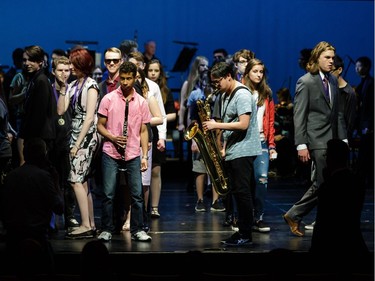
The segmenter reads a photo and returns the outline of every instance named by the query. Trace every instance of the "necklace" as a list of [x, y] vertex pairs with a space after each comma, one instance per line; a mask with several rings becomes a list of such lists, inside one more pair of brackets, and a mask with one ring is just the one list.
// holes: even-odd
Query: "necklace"
[[72, 108], [74, 108], [75, 104], [79, 94], [80, 94], [87, 79], [87, 76], [86, 76], [80, 88], [78, 89], [79, 82], [78, 78], [75, 84], [76, 85], [76, 89], [73, 96], [72, 104]]
[[[63, 115], [59, 115], [58, 123], [60, 126], [64, 126], [65, 122], [64, 118], [63, 120]], [[54, 82], [53, 85], [53, 90], [56, 101], [56, 102], [58, 101], [58, 97], [56, 89], [56, 86]]]

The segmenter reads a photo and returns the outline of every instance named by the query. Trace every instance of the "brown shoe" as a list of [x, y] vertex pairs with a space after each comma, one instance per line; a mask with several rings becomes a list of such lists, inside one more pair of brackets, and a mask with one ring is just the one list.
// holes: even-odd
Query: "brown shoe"
[[290, 218], [287, 214], [284, 214], [283, 217], [285, 221], [289, 226], [292, 233], [297, 236], [301, 237], [305, 235], [299, 230], [299, 222], [296, 222]]

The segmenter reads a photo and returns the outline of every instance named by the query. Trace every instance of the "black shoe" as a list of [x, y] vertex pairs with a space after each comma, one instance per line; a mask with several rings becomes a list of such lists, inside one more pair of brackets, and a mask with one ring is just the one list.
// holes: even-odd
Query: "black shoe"
[[195, 211], [198, 212], [205, 212], [207, 211], [204, 203], [203, 200], [198, 200], [195, 207]]
[[93, 238], [95, 235], [96, 233], [97, 232], [91, 229], [87, 230], [88, 231], [79, 232], [81, 227], [72, 232], [68, 233], [65, 235], [65, 239], [73, 239], [71, 240], [78, 239], [84, 239]]
[[70, 218], [65, 221], [65, 226], [66, 230], [68, 228], [72, 228], [79, 227], [80, 225], [78, 221], [74, 218]]
[[270, 232], [270, 227], [266, 224], [265, 224], [263, 220], [258, 220], [260, 221], [256, 221], [253, 226], [252, 229], [259, 232], [264, 233]]
[[227, 215], [225, 220], [224, 221], [222, 225], [226, 227], [232, 226], [233, 222], [233, 220], [232, 215]]
[[234, 217], [232, 223], [232, 230], [237, 231], [239, 231], [238, 222], [238, 218], [236, 217]]
[[251, 245], [252, 244], [252, 240], [251, 236], [247, 236], [242, 234], [238, 232], [235, 232], [232, 236], [225, 240], [224, 240], [220, 242], [226, 245], [233, 246]]
[[218, 199], [211, 205], [211, 209], [209, 210], [216, 212], [224, 212], [226, 210], [225, 207], [220, 199]]

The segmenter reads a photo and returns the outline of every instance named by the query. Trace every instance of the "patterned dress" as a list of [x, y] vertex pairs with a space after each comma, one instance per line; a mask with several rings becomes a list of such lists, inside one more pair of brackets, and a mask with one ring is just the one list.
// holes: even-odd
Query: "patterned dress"
[[[96, 151], [99, 147], [100, 137], [97, 131], [97, 114], [96, 114], [99, 103], [99, 94], [98, 96], [95, 112], [94, 122], [92, 123], [75, 156], [70, 158], [71, 170], [68, 179], [72, 183], [78, 182], [83, 183], [87, 180], [91, 170], [91, 164]], [[68, 91], [71, 101], [70, 105], [73, 107], [72, 128], [70, 144], [70, 148], [72, 148], [76, 142], [79, 135], [82, 129], [84, 121], [86, 117], [86, 107], [89, 89], [93, 88], [98, 90], [98, 84], [93, 78], [88, 77], [80, 89], [77, 88], [77, 80], [70, 83]]]

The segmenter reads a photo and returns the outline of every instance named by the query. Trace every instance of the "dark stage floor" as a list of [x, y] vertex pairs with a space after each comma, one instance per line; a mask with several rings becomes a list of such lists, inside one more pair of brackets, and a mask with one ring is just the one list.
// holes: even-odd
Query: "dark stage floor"
[[[159, 275], [160, 280], [186, 277], [190, 276], [197, 280], [205, 279], [200, 273], [206, 272], [205, 276], [211, 280], [274, 280], [269, 278], [270, 267], [276, 264], [284, 264], [286, 256], [281, 256], [273, 254], [279, 249], [287, 250], [293, 256], [288, 256], [292, 272], [300, 274], [300, 277], [293, 280], [316, 280], [303, 278], [304, 274], [314, 272], [322, 273], [317, 269], [311, 269], [311, 264], [318, 261], [311, 261], [308, 253], [312, 234], [312, 230], [306, 230], [304, 238], [292, 235], [282, 216], [302, 195], [307, 188], [300, 181], [294, 178], [285, 179], [271, 178], [268, 190], [266, 211], [264, 219], [271, 226], [271, 232], [265, 234], [254, 232], [252, 245], [244, 247], [226, 247], [221, 244], [221, 240], [230, 236], [233, 232], [230, 228], [222, 226], [225, 212], [213, 212], [197, 213], [194, 209], [196, 198], [195, 192], [187, 189], [187, 171], [184, 164], [179, 168], [179, 162], [172, 162], [167, 164], [162, 171], [163, 177], [162, 190], [159, 208], [160, 218], [151, 220], [151, 230], [152, 242], [131, 242], [129, 231], [113, 235], [112, 240], [106, 244], [114, 263], [118, 266], [115, 270], [117, 275], [133, 280]], [[72, 274], [72, 281], [79, 270], [79, 255], [84, 245], [88, 240], [64, 240], [64, 231], [60, 230], [51, 240], [56, 256], [58, 271], [64, 274]], [[364, 265], [358, 271], [358, 275], [351, 280], [373, 280], [374, 226], [374, 198], [373, 189], [368, 189], [362, 217], [362, 225], [363, 235], [371, 252], [371, 257], [364, 258]], [[95, 202], [95, 215], [98, 227], [100, 227], [100, 215], [99, 202]], [[303, 219], [303, 223], [308, 224], [314, 221], [315, 215], [315, 210]], [[347, 226], [343, 225], [342, 229], [334, 229], [338, 236]], [[4, 244], [0, 242], [0, 250], [3, 254]], [[237, 278], [231, 275], [238, 272]], [[211, 202], [209, 195], [206, 202]], [[222, 278], [226, 273], [228, 278]]]

